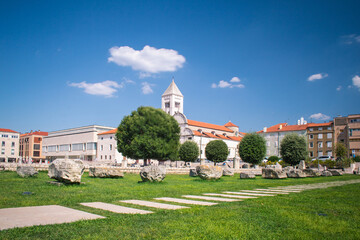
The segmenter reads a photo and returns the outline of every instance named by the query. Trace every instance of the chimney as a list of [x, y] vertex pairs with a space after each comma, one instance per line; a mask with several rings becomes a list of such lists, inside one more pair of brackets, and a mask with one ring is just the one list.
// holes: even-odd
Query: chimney
[[282, 129], [282, 125], [280, 125], [279, 128], [280, 131]]
[[267, 132], [267, 127], [264, 127], [263, 130], [263, 132]]
[[297, 123], [297, 125], [300, 125], [300, 120], [298, 120]]

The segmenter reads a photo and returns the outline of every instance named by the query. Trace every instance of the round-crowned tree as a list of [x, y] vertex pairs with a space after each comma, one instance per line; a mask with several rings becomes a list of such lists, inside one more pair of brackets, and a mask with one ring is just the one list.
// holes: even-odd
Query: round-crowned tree
[[268, 159], [268, 161], [273, 162], [275, 162], [279, 161], [279, 157], [275, 156], [270, 156]]
[[239, 145], [239, 154], [242, 160], [248, 163], [254, 164], [258, 164], [264, 159], [266, 152], [266, 143], [265, 139], [261, 136], [255, 133], [249, 133], [244, 136]]
[[180, 160], [187, 162], [192, 162], [196, 160], [198, 158], [199, 154], [199, 148], [197, 144], [193, 141], [186, 141], [180, 146], [179, 153]]
[[227, 144], [224, 141], [220, 140], [213, 140], [208, 143], [205, 148], [205, 154], [207, 159], [216, 163], [217, 162], [221, 162], [226, 160], [229, 153]]
[[346, 158], [348, 154], [347, 151], [346, 146], [342, 143], [340, 142], [336, 144], [336, 146], [335, 150], [336, 156], [338, 159], [342, 159]]
[[280, 149], [280, 153], [283, 160], [285, 162], [289, 164], [294, 165], [299, 164], [300, 160], [305, 160], [307, 155], [306, 142], [305, 138], [296, 134], [289, 134], [285, 136], [281, 142]]
[[180, 129], [176, 120], [171, 116], [160, 109], [156, 109], [152, 107], [145, 107], [141, 106], [137, 110], [132, 112], [131, 115], [125, 116], [118, 127], [116, 135], [117, 143], [117, 149], [125, 156], [134, 159], [141, 159], [148, 160], [146, 159], [167, 160], [177, 160], [177, 156], [180, 143], [179, 141], [180, 137]]

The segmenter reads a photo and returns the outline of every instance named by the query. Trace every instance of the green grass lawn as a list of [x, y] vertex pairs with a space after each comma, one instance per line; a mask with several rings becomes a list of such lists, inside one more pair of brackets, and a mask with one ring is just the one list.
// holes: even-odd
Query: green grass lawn
[[[239, 202], [223, 203], [213, 206], [192, 206], [188, 209], [174, 210], [154, 210], [155, 213], [146, 215], [129, 215], [112, 213], [79, 205], [80, 202], [91, 202], [98, 201], [117, 204], [119, 200], [131, 199], [148, 200], [157, 197], [180, 197], [185, 194], [200, 194], [209, 192], [220, 193], [224, 191], [235, 191], [246, 189], [264, 188], [274, 186], [318, 183], [323, 182], [356, 179], [360, 179], [360, 176], [350, 175], [335, 177], [327, 177], [299, 179], [281, 179], [277, 180], [263, 179], [259, 177], [255, 179], [240, 179], [238, 174], [233, 177], [224, 177], [220, 180], [209, 182], [183, 175], [168, 175], [162, 183], [138, 183], [140, 177], [136, 174], [125, 174], [124, 179], [106, 179], [90, 178], [86, 172], [83, 176], [84, 185], [77, 185], [57, 186], [48, 184], [49, 179], [46, 172], [40, 172], [38, 177], [25, 179], [18, 177], [15, 172], [0, 172], [0, 208], [47, 205], [55, 204], [105, 216], [105, 219], [91, 220], [56, 225], [38, 226], [0, 231], [0, 239], [360, 239], [360, 184], [352, 184], [324, 189], [311, 190], [287, 195], [280, 195], [273, 197], [260, 197], [256, 199], [249, 199]], [[121, 204], [121, 205], [144, 209], [150, 208]], [[27, 191], [32, 192], [32, 195], [22, 195]]]

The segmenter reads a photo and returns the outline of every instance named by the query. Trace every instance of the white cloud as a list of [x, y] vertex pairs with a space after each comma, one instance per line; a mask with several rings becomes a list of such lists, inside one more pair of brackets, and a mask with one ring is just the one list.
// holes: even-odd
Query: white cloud
[[170, 49], [163, 49], [165, 48], [157, 49], [150, 46], [146, 46], [141, 50], [135, 50], [128, 46], [123, 46], [119, 47], [113, 47], [109, 49], [111, 57], [108, 58], [108, 62], [113, 62], [121, 66], [130, 66], [134, 70], [141, 71], [145, 73], [173, 72], [182, 67], [186, 60], [184, 56], [180, 55], [177, 51]]
[[211, 84], [211, 88], [245, 88], [245, 85], [241, 84], [233, 84], [235, 83], [239, 83], [241, 81], [238, 77], [234, 77], [228, 82], [229, 81], [220, 80], [218, 84], [214, 83]]
[[154, 84], [151, 84], [147, 82], [142, 82], [142, 93], [145, 94], [149, 94], [153, 93], [152, 86], [154, 86]]
[[352, 34], [349, 35], [341, 36], [341, 41], [343, 44], [350, 45], [354, 43], [360, 43], [360, 35]]
[[357, 75], [352, 78], [353, 85], [359, 89], [360, 91], [360, 77]]
[[96, 95], [108, 97], [113, 97], [113, 94], [116, 93], [118, 88], [122, 88], [124, 86], [121, 84], [116, 83], [118, 82], [108, 80], [103, 82], [95, 83], [88, 83], [85, 81], [78, 83], [69, 83], [69, 86], [81, 88], [83, 88], [85, 93], [92, 95]]
[[342, 88], [342, 86], [339, 86], [335, 89], [338, 91], [340, 91]]
[[327, 77], [329, 75], [325, 73], [317, 73], [319, 74], [314, 74], [309, 77], [308, 76], [308, 81], [313, 81], [322, 79]]
[[139, 73], [139, 78], [141, 79], [151, 77], [152, 75], [153, 74], [142, 72]]
[[230, 82], [235, 83], [236, 82], [240, 82], [241, 80], [237, 77], [233, 77], [230, 81]]
[[321, 120], [329, 120], [330, 118], [330, 117], [326, 115], [321, 113], [316, 113], [318, 114], [313, 114], [309, 117], [312, 119]]

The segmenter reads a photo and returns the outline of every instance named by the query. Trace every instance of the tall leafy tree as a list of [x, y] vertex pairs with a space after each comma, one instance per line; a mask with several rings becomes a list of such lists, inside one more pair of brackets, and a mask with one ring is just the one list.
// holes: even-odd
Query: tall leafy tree
[[198, 158], [199, 154], [199, 148], [197, 144], [193, 141], [186, 141], [180, 146], [179, 153], [180, 160], [188, 162], [192, 162], [194, 161]]
[[346, 146], [342, 143], [341, 144], [340, 142], [336, 144], [335, 153], [336, 153], [336, 157], [340, 159], [342, 159], [346, 158], [348, 154]]
[[227, 144], [224, 141], [220, 140], [213, 140], [208, 143], [205, 148], [205, 154], [207, 159], [214, 162], [221, 162], [226, 160], [229, 153]]
[[258, 164], [264, 159], [266, 152], [266, 143], [265, 139], [261, 136], [255, 133], [249, 133], [244, 136], [239, 145], [239, 154], [242, 160], [248, 163], [254, 164]]
[[298, 164], [301, 160], [305, 160], [307, 153], [306, 142], [305, 138], [296, 134], [289, 134], [285, 136], [281, 142], [280, 149], [280, 153], [282, 157], [283, 161], [289, 164], [294, 165]]
[[179, 141], [180, 137], [180, 129], [176, 120], [171, 116], [160, 109], [156, 109], [152, 107], [145, 107], [141, 106], [137, 110], [132, 112], [131, 115], [125, 116], [118, 127], [116, 135], [117, 143], [117, 149], [125, 156], [134, 159], [139, 159], [176, 160], [180, 143]]

